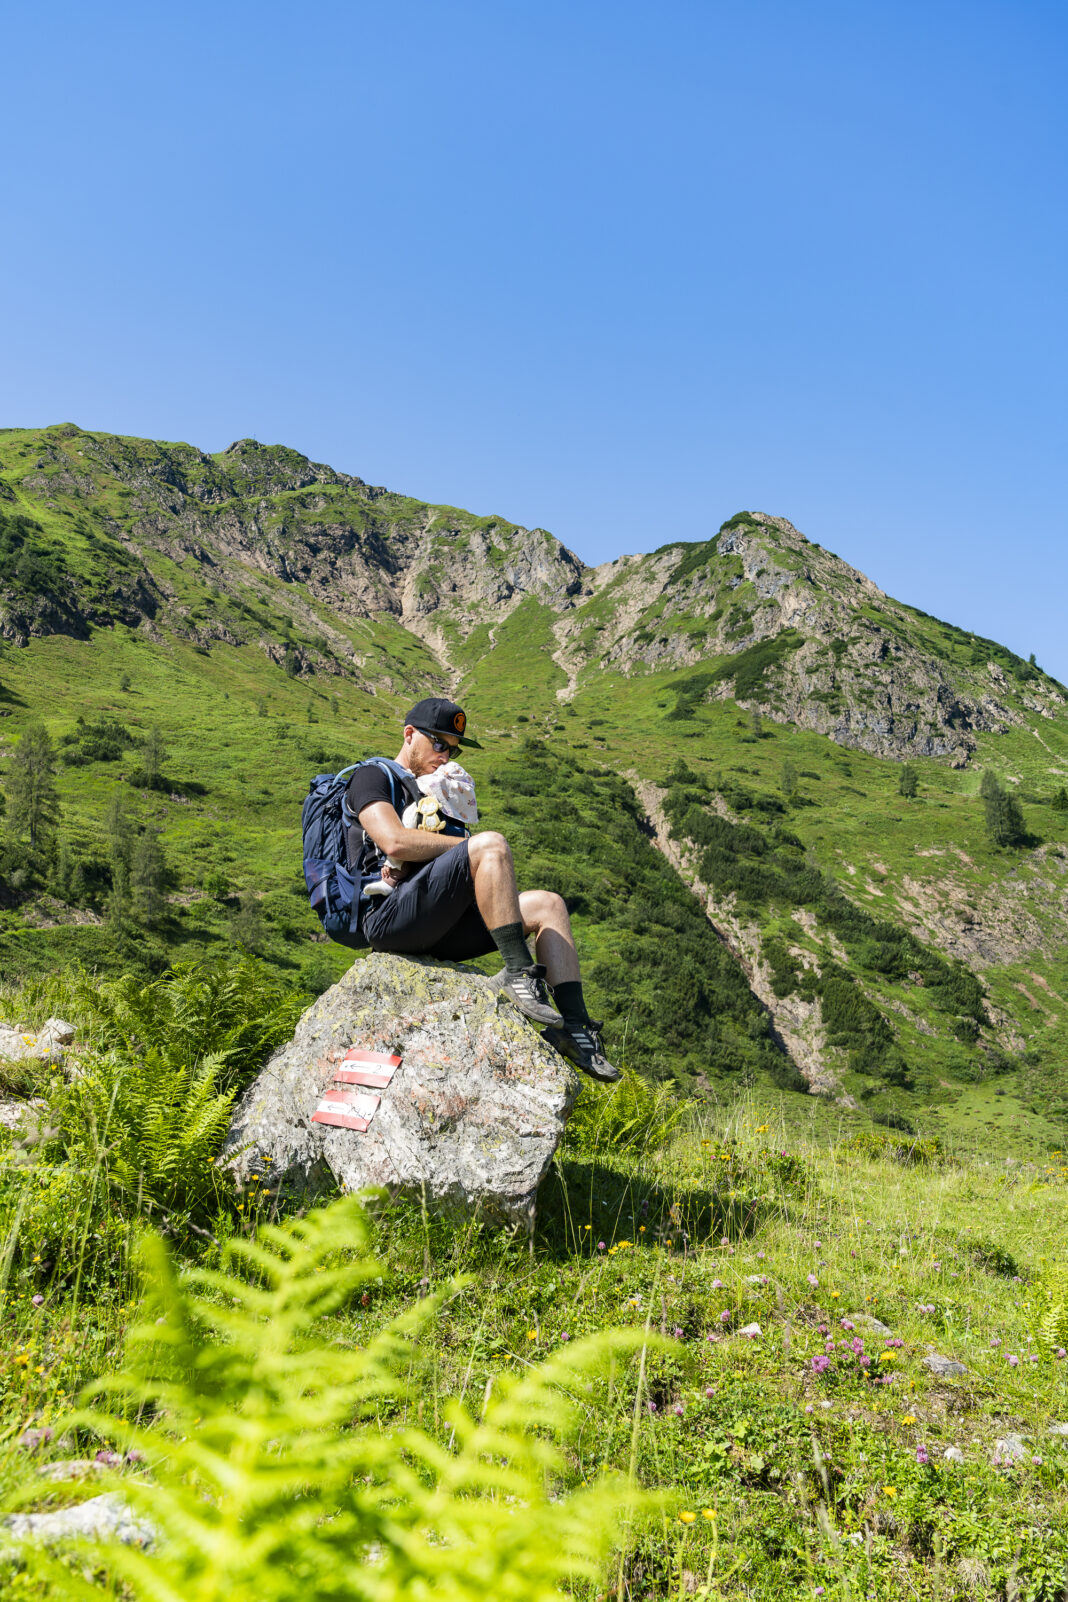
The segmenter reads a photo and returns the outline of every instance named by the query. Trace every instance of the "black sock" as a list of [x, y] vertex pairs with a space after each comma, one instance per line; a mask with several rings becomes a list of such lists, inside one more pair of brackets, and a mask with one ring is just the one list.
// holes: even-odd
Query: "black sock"
[[533, 961], [523, 933], [523, 926], [521, 922], [509, 923], [489, 931], [509, 971], [516, 972], [531, 966]]
[[562, 1015], [565, 1025], [578, 1025], [587, 1023], [589, 1017], [583, 997], [583, 989], [581, 981], [567, 981], [559, 983], [553, 987], [553, 998]]

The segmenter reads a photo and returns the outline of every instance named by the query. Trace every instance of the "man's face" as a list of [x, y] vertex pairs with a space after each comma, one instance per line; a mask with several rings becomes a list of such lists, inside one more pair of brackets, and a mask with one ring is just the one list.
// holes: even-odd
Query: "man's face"
[[[456, 757], [459, 743], [450, 741], [447, 736], [437, 734], [429, 735], [411, 726], [406, 726], [404, 732], [405, 740], [409, 742], [409, 761], [412, 773], [417, 777], [432, 773]], [[434, 745], [444, 745], [446, 749], [438, 751]]]

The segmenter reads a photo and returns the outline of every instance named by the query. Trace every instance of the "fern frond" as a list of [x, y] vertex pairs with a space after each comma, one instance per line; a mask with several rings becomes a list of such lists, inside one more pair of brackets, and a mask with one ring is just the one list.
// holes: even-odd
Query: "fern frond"
[[178, 1274], [163, 1242], [151, 1236], [143, 1245], [149, 1296], [122, 1374], [96, 1383], [71, 1425], [95, 1430], [146, 1455], [153, 1477], [150, 1483], [123, 1482], [123, 1491], [160, 1533], [155, 1551], [108, 1550], [108, 1572], [138, 1602], [226, 1602], [255, 1595], [257, 1602], [432, 1602], [557, 1602], [565, 1580], [596, 1576], [617, 1535], [622, 1514], [646, 1500], [612, 1480], [566, 1495], [564, 1450], [583, 1411], [598, 1404], [589, 1389], [613, 1358], [625, 1360], [645, 1339], [639, 1331], [621, 1331], [580, 1343], [517, 1379], [503, 1379], [478, 1420], [455, 1399], [448, 1404], [451, 1446], [413, 1426], [382, 1424], [383, 1403], [395, 1408], [408, 1394], [413, 1336], [440, 1306], [440, 1296], [417, 1303], [361, 1350], [316, 1339], [316, 1320], [378, 1270], [366, 1253], [366, 1225], [359, 1199], [347, 1197], [284, 1228], [272, 1227], [229, 1251], [225, 1271]]

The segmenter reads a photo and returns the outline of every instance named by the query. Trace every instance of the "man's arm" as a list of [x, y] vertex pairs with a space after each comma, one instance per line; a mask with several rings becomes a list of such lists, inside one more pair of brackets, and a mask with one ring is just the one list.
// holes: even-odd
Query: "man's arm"
[[462, 842], [463, 837], [458, 835], [440, 835], [423, 830], [405, 828], [394, 807], [385, 801], [370, 803], [360, 811], [358, 818], [360, 825], [381, 852], [397, 861], [419, 863], [429, 861]]

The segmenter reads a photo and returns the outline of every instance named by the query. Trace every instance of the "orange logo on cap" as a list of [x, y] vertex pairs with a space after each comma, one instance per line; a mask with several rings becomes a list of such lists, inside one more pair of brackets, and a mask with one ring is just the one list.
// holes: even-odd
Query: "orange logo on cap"
[[466, 718], [465, 714], [462, 710], [458, 710], [453, 717], [453, 724], [454, 728], [459, 735], [464, 735], [466, 724]]

